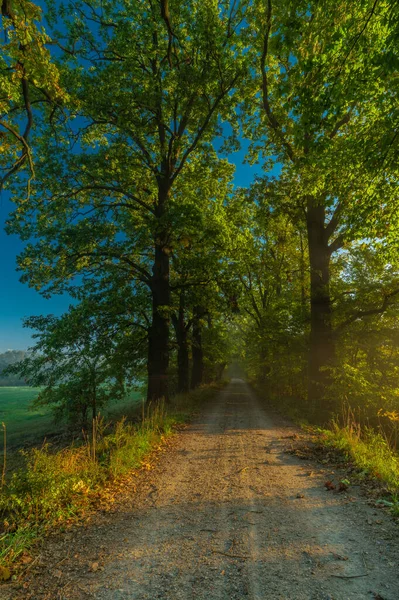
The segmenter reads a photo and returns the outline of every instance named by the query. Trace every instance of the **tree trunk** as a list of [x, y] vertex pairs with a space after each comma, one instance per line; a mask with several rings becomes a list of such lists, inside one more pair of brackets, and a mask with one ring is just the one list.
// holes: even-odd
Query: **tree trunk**
[[330, 293], [330, 259], [331, 253], [328, 243], [328, 238], [325, 227], [325, 207], [310, 200], [308, 204], [307, 217], [307, 227], [309, 251], [311, 290], [311, 324], [308, 371], [308, 399], [310, 407], [317, 419], [323, 419], [328, 418], [331, 406], [326, 396], [330, 378], [328, 370], [333, 364], [335, 354], [332, 327], [332, 313]]
[[227, 365], [226, 362], [224, 362], [218, 364], [216, 370], [216, 382], [220, 382], [222, 379], [223, 374]]
[[307, 310], [306, 293], [305, 272], [306, 274], [305, 261], [305, 251], [303, 241], [303, 236], [301, 230], [299, 234], [300, 244], [300, 274], [301, 296], [301, 306], [302, 314], [305, 315]]
[[155, 213], [158, 222], [159, 230], [155, 232], [155, 247], [153, 273], [151, 280], [152, 304], [152, 321], [149, 330], [148, 359], [148, 377], [147, 400], [152, 401], [157, 401], [163, 398], [165, 401], [169, 401], [168, 371], [169, 363], [170, 285], [169, 255], [167, 246], [168, 240], [168, 233], [165, 220], [169, 190], [166, 186], [160, 186], [157, 205]]
[[178, 393], [187, 393], [189, 390], [189, 348], [187, 336], [187, 331], [185, 330], [180, 341], [178, 349], [178, 385], [177, 389]]
[[199, 306], [194, 307], [192, 342], [192, 361], [191, 384], [191, 389], [194, 389], [202, 384], [203, 381], [204, 367], [202, 341], [202, 330], [201, 319], [205, 312], [203, 308]]
[[92, 399], [92, 418], [94, 421], [97, 417], [97, 392], [96, 385], [94, 382], [93, 386]]
[[173, 318], [178, 348], [178, 354], [177, 358], [178, 368], [178, 374], [177, 393], [187, 393], [189, 390], [189, 353], [188, 332], [189, 328], [185, 321], [184, 293], [182, 292], [180, 296], [178, 316]]

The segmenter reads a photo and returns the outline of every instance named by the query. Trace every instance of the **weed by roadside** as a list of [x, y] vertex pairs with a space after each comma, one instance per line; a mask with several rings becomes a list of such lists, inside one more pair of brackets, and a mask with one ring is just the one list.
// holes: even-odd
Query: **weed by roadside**
[[81, 445], [72, 445], [61, 450], [54, 451], [49, 444], [21, 452], [24, 465], [13, 473], [10, 479], [3, 483], [0, 496], [0, 581], [10, 578], [10, 566], [24, 556], [32, 545], [52, 528], [72, 522], [97, 504], [101, 499], [104, 489], [133, 470], [142, 467], [147, 455], [171, 435], [177, 425], [186, 422], [197, 407], [213, 397], [219, 388], [215, 386], [206, 386], [187, 395], [175, 397], [170, 405], [160, 404], [144, 406], [140, 423], [132, 424], [122, 419], [111, 430], [101, 417], [93, 422], [93, 429]]
[[[264, 391], [254, 384], [255, 390], [259, 397], [263, 397], [266, 403], [280, 414], [290, 419], [311, 435], [313, 443], [304, 448], [294, 449], [293, 453], [303, 458], [314, 458], [324, 463], [332, 462], [338, 463], [345, 469], [350, 471], [350, 478], [354, 482], [367, 484], [368, 491], [373, 493], [377, 498], [376, 504], [389, 508], [394, 517], [399, 517], [399, 454], [397, 450], [399, 434], [399, 414], [392, 412], [380, 411], [377, 416], [378, 429], [367, 424], [367, 420], [347, 406], [343, 408], [340, 416], [331, 421], [328, 428], [310, 425], [306, 418], [307, 414], [303, 404], [296, 402], [294, 398], [284, 398], [278, 403], [269, 397], [265, 397]], [[385, 422], [381, 423], [381, 418], [385, 418]]]
[[388, 492], [390, 496], [389, 500], [383, 499], [384, 505], [390, 507], [394, 515], [399, 517], [399, 455], [390, 445], [387, 439], [383, 434], [366, 427], [362, 427], [354, 422], [345, 426], [341, 426], [337, 422], [333, 422], [330, 430], [315, 430], [319, 442], [327, 449], [331, 448], [341, 453], [354, 472], [354, 476], [358, 482], [374, 482], [379, 490]]
[[329, 486], [330, 482], [326, 482], [327, 489], [334, 489], [345, 490], [353, 484], [361, 485], [374, 505], [381, 508], [388, 508], [395, 518], [399, 517], [399, 456], [390, 446], [386, 438], [381, 434], [353, 423], [351, 427], [343, 427], [333, 422], [329, 430], [307, 425], [301, 427], [307, 435], [303, 436], [297, 436], [298, 442], [291, 445], [287, 452], [303, 459], [316, 460], [326, 466], [329, 465], [344, 471], [345, 475], [337, 485]]

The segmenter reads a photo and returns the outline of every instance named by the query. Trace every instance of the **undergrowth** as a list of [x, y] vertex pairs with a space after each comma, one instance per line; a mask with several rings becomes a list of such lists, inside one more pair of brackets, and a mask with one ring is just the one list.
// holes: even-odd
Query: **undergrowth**
[[379, 501], [391, 509], [394, 516], [399, 517], [399, 484], [398, 421], [396, 413], [383, 413], [384, 417], [390, 417], [390, 423], [374, 427], [367, 425], [367, 418], [363, 415], [356, 413], [348, 406], [342, 408], [340, 415], [331, 420], [327, 429], [308, 424], [312, 417], [307, 412], [303, 402], [299, 402], [291, 397], [279, 398], [278, 402], [269, 396], [265, 397], [264, 390], [255, 384], [256, 393], [278, 412], [287, 417], [304, 429], [316, 435], [318, 441], [327, 448], [334, 448], [342, 454], [347, 463], [351, 464], [356, 472], [356, 478], [361, 481], [369, 481], [373, 480], [389, 493], [390, 498]]
[[170, 405], [161, 403], [144, 408], [139, 423], [128, 423], [124, 418], [111, 428], [100, 418], [93, 422], [93, 429], [80, 445], [73, 445], [57, 451], [48, 444], [22, 452], [23, 466], [13, 473], [11, 477], [2, 483], [0, 499], [0, 580], [9, 578], [11, 565], [24, 555], [35, 542], [55, 526], [62, 527], [80, 517], [99, 502], [106, 487], [144, 464], [146, 457], [168, 437], [179, 423], [184, 423], [201, 403], [212, 397], [219, 389], [215, 386], [206, 386], [187, 394], [175, 397]]
[[356, 478], [365, 481], [372, 479], [378, 481], [391, 495], [390, 500], [382, 500], [383, 504], [391, 508], [394, 515], [399, 517], [399, 454], [390, 446], [389, 441], [384, 434], [367, 427], [363, 427], [354, 421], [344, 426], [337, 421], [333, 421], [330, 429], [316, 430], [319, 440], [324, 446], [336, 449], [342, 453], [347, 461], [351, 463], [356, 470]]

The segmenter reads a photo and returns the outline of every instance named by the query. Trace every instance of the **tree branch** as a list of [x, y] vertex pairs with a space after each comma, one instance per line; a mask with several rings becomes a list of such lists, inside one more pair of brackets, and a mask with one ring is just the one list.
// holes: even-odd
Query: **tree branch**
[[342, 126], [346, 124], [350, 121], [351, 114], [353, 110], [354, 106], [352, 106], [349, 110], [342, 118], [337, 121], [333, 129], [329, 135], [329, 138], [332, 139], [334, 138]]
[[161, 16], [165, 23], [167, 29], [168, 35], [168, 43], [167, 56], [168, 62], [170, 67], [172, 67], [172, 62], [171, 55], [174, 33], [172, 28], [169, 10], [169, 4], [168, 0], [160, 0], [161, 10]]
[[[93, 184], [91, 185], [83, 186], [76, 190], [63, 195], [59, 197], [75, 196], [82, 192], [87, 191], [95, 190], [113, 192], [124, 195], [127, 198], [133, 201], [146, 210], [154, 214], [154, 209], [145, 202], [133, 194], [124, 190], [123, 188], [110, 185]], [[112, 208], [112, 206], [109, 207]]]
[[344, 235], [343, 234], [339, 234], [328, 247], [330, 254], [332, 254], [338, 250], [342, 247], [345, 241]]
[[75, 260], [79, 258], [90, 257], [94, 258], [111, 259], [116, 259], [127, 264], [140, 275], [139, 279], [144, 283], [150, 287], [151, 287], [151, 277], [149, 272], [143, 267], [139, 265], [127, 256], [112, 250], [103, 250], [99, 249], [99, 250], [88, 252], [80, 252], [74, 253], [70, 256], [71, 260]]
[[338, 226], [340, 217], [343, 207], [342, 203], [339, 202], [336, 207], [334, 211], [330, 220], [325, 227], [325, 232], [328, 240], [335, 231]]
[[399, 289], [396, 289], [391, 292], [385, 295], [382, 305], [380, 307], [372, 309], [361, 311], [363, 310], [358, 311], [345, 321], [339, 325], [336, 329], [336, 331], [340, 331], [355, 321], [366, 317], [384, 313], [388, 309], [391, 304], [391, 299], [399, 294]]
[[23, 147], [22, 155], [20, 157], [9, 170], [0, 180], [0, 191], [6, 181], [13, 173], [17, 171], [27, 158], [28, 159], [31, 176], [29, 182], [34, 176], [34, 168], [30, 148], [24, 136], [19, 134], [18, 132], [4, 121], [0, 121], [0, 125], [8, 131], [20, 142]]
[[173, 182], [179, 174], [183, 168], [188, 158], [195, 148], [196, 148], [217, 108], [222, 100], [233, 87], [238, 79], [239, 75], [238, 73], [230, 83], [227, 88], [223, 88], [219, 95], [216, 98], [213, 104], [210, 108], [202, 124], [198, 130], [192, 142], [188, 147], [184, 153], [179, 165], [176, 169], [174, 175], [173, 173], [172, 182]]

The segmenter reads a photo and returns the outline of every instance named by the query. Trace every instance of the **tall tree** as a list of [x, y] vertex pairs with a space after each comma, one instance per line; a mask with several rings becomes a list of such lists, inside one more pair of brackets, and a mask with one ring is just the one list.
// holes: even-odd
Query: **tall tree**
[[[168, 384], [170, 312], [170, 254], [174, 236], [174, 220], [183, 208], [179, 186], [189, 164], [200, 155], [205, 159], [212, 154], [212, 139], [219, 132], [221, 119], [233, 119], [232, 95], [242, 74], [245, 58], [240, 51], [240, 38], [237, 32], [245, 9], [245, 2], [235, 5], [226, 0], [216, 3], [193, 0], [189, 3], [147, 0], [130, 2], [73, 3], [73, 10], [63, 12], [69, 30], [64, 59], [64, 76], [71, 98], [67, 123], [64, 114], [58, 118], [55, 137], [52, 130], [42, 137], [40, 180], [32, 202], [19, 206], [11, 230], [40, 238], [41, 242], [28, 248], [21, 263], [31, 283], [43, 289], [50, 281], [53, 292], [78, 272], [100, 270], [112, 263], [117, 268], [123, 268], [131, 280], [147, 286], [151, 294], [152, 310], [148, 341], [148, 399], [168, 398]], [[35, 209], [39, 195], [42, 203], [38, 214]]]
[[127, 340], [115, 321], [110, 324], [104, 314], [90, 301], [84, 301], [80, 304], [72, 307], [61, 317], [49, 316], [31, 317], [25, 320], [25, 325], [36, 330], [33, 336], [37, 341], [26, 357], [20, 362], [8, 368], [8, 372], [20, 374], [30, 384], [41, 389], [35, 402], [36, 406], [49, 405], [54, 411], [56, 418], [64, 418], [75, 424], [87, 425], [88, 411], [94, 419], [107, 402], [124, 397], [135, 376], [134, 362], [130, 355], [130, 362], [126, 362], [125, 347], [128, 341], [131, 352], [138, 341], [137, 330], [133, 341], [132, 336]]
[[189, 370], [189, 361], [190, 347], [192, 360], [191, 379], [194, 388], [201, 384], [204, 365], [201, 330], [204, 314], [210, 315], [221, 298], [220, 278], [226, 267], [229, 234], [228, 209], [232, 188], [232, 179], [234, 168], [228, 161], [214, 158], [210, 164], [208, 156], [206, 165], [201, 169], [194, 163], [190, 165], [191, 176], [181, 193], [184, 197], [185, 211], [179, 216], [183, 220], [179, 228], [181, 234], [171, 249], [171, 258], [172, 321], [174, 326], [177, 346], [178, 372], [178, 391], [187, 391], [190, 379]]
[[278, 395], [280, 399], [291, 394], [303, 399], [303, 370], [304, 362], [303, 341], [307, 331], [308, 308], [304, 311], [304, 287], [307, 300], [308, 270], [303, 272], [302, 264], [305, 258], [301, 242], [304, 226], [294, 220], [289, 206], [283, 204], [284, 185], [279, 182], [266, 182], [264, 178], [258, 178], [249, 190], [239, 190], [230, 209], [231, 220], [236, 230], [234, 238], [235, 247], [232, 253], [231, 276], [238, 283], [237, 305], [239, 310], [236, 321], [242, 336], [243, 359], [250, 379], [267, 387], [269, 396]]
[[[390, 3], [371, 0], [360, 3], [344, 1], [333, 4], [326, 0], [319, 2], [268, 1], [253, 2], [247, 35], [257, 69], [252, 71], [243, 111], [247, 134], [256, 141], [253, 151], [276, 157], [282, 164], [284, 173], [291, 183], [290, 197], [301, 207], [306, 225], [309, 255], [311, 320], [309, 360], [309, 402], [321, 413], [326, 407], [321, 401], [327, 381], [328, 369], [334, 363], [334, 345], [330, 283], [330, 257], [341, 248], [346, 240], [357, 234], [353, 227], [353, 215], [361, 213], [361, 197], [365, 195], [370, 181], [363, 178], [364, 167], [359, 171], [359, 162], [365, 158], [364, 148], [374, 124], [381, 122], [381, 111], [392, 126], [394, 118], [387, 108], [392, 104], [386, 97], [387, 83], [384, 71], [377, 66], [390, 34], [386, 19]], [[366, 122], [368, 134], [363, 130]], [[383, 171], [379, 180], [387, 175]]]

